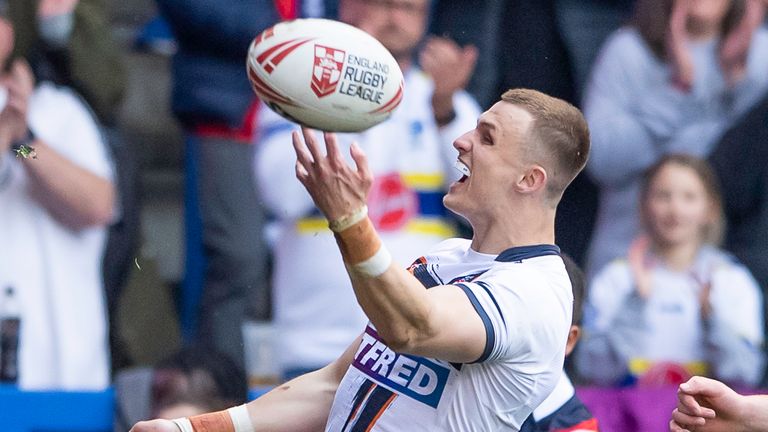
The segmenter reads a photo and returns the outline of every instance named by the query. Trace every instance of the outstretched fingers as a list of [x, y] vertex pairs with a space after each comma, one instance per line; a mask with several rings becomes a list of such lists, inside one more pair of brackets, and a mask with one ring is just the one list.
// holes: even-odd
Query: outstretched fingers
[[324, 138], [326, 145], [326, 152], [327, 156], [332, 168], [336, 170], [346, 168], [346, 162], [340, 150], [336, 134], [328, 132], [324, 132]]
[[302, 139], [297, 131], [292, 131], [292, 143], [297, 156], [296, 169], [296, 175], [302, 183], [309, 177], [309, 171], [312, 167], [314, 160], [312, 156], [307, 149]]
[[315, 168], [321, 168], [321, 162], [325, 156], [321, 153], [320, 146], [317, 141], [314, 131], [306, 127], [302, 126], [301, 129], [306, 145], [315, 163]]
[[363, 151], [356, 142], [353, 142], [350, 148], [350, 153], [355, 163], [358, 175], [367, 182], [372, 183], [373, 175], [368, 164], [367, 157]]

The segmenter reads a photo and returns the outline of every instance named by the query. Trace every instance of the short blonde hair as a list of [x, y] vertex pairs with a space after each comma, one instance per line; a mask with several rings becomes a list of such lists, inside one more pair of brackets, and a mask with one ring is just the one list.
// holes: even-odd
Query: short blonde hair
[[565, 189], [583, 169], [588, 159], [590, 147], [590, 136], [587, 122], [579, 109], [565, 101], [534, 90], [526, 89], [509, 89], [500, 98], [525, 110], [533, 117], [533, 122], [529, 130], [529, 148], [534, 151], [534, 156], [548, 171], [549, 178], [547, 185], [548, 196], [556, 203], [560, 200]]

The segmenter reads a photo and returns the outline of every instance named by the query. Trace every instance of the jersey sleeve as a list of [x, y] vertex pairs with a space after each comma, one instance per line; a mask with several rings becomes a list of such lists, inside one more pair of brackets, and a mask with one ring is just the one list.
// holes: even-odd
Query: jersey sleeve
[[505, 316], [500, 307], [495, 295], [491, 291], [490, 287], [486, 282], [479, 281], [470, 283], [458, 283], [457, 286], [462, 289], [469, 299], [472, 305], [482, 320], [485, 330], [485, 336], [486, 340], [485, 347], [481, 355], [474, 363], [484, 362], [491, 359], [498, 358], [502, 347], [499, 342], [502, 338], [502, 335], [506, 333], [506, 321]]
[[501, 270], [492, 270], [471, 282], [456, 283], [465, 293], [484, 324], [486, 343], [481, 356], [472, 363], [511, 359], [524, 362], [528, 357], [532, 360], [540, 358], [550, 352], [553, 356], [556, 350], [564, 348], [567, 328], [570, 322], [572, 310], [572, 294], [565, 274], [565, 281], [562, 289], [549, 287], [546, 279], [530, 272]]

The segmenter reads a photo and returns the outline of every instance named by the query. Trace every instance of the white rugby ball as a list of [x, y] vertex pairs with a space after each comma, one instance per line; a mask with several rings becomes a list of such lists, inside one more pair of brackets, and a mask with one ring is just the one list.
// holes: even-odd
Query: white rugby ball
[[252, 87], [261, 100], [277, 113], [288, 119], [313, 128], [337, 132], [359, 132], [386, 120], [402, 100], [404, 90], [402, 73], [396, 61], [387, 49], [369, 34], [357, 28], [337, 21], [322, 19], [298, 19], [280, 23], [266, 30], [256, 37], [250, 46], [247, 59], [247, 71]]

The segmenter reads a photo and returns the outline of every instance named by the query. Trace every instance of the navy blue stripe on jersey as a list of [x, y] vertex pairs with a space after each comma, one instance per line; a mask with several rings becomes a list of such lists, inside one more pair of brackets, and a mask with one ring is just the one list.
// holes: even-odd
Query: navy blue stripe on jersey
[[413, 274], [425, 288], [431, 288], [439, 285], [439, 282], [435, 280], [429, 272], [426, 264], [419, 264], [413, 267]]
[[560, 255], [560, 249], [558, 246], [549, 244], [540, 244], [538, 245], [534, 245], [515, 247], [507, 249], [500, 253], [495, 260], [501, 262], [519, 262], [523, 260], [542, 256], [553, 255]]
[[347, 427], [350, 422], [357, 414], [363, 402], [371, 389], [375, 384], [373, 381], [366, 379], [364, 383], [360, 387], [356, 393], [353, 400], [352, 407], [348, 416], [341, 430], [344, 431]]
[[368, 432], [398, 395], [382, 386], [377, 386], [368, 398], [363, 409], [354, 425], [349, 430], [349, 432]]
[[486, 332], [486, 343], [483, 351], [480, 357], [472, 363], [477, 363], [485, 361], [490, 355], [495, 344], [495, 333], [490, 318], [477, 298], [472, 290], [464, 284], [460, 284], [455, 285], [462, 289], [468, 297], [473, 306], [483, 322]]
[[490, 287], [487, 282], [481, 281], [477, 281], [476, 283], [485, 290], [497, 309], [503, 323], [506, 325], [505, 319], [501, 309], [490, 289]]

